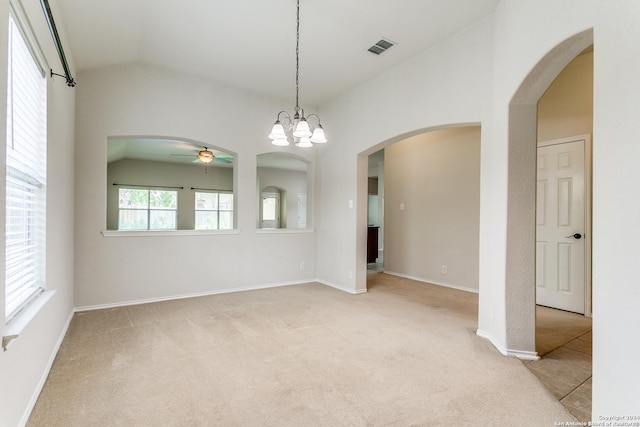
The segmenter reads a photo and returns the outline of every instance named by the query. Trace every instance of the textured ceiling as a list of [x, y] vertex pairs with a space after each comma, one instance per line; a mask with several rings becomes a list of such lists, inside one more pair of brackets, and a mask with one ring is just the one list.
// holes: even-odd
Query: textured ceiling
[[[295, 0], [253, 0], [235, 1], [199, 0], [56, 0], [58, 19], [64, 24], [66, 41], [78, 71], [82, 70], [127, 63], [141, 63], [205, 77], [229, 86], [284, 100], [295, 100]], [[321, 104], [340, 95], [492, 13], [500, 0], [301, 0], [300, 106]], [[367, 49], [383, 37], [398, 44], [379, 57], [369, 53]]]

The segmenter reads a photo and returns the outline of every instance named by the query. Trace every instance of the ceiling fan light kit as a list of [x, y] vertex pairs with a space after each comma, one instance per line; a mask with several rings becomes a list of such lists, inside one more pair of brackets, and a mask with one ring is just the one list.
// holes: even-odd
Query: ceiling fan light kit
[[302, 148], [307, 148], [312, 147], [314, 143], [318, 144], [327, 142], [323, 129], [321, 125], [319, 116], [315, 114], [309, 114], [309, 118], [315, 117], [318, 123], [312, 132], [303, 110], [299, 105], [299, 64], [300, 12], [300, 1], [297, 0], [296, 5], [296, 103], [293, 116], [285, 111], [280, 111], [268, 137], [272, 140], [272, 144], [278, 146], [286, 146], [290, 145], [288, 133], [291, 133], [295, 145]]
[[198, 152], [198, 159], [201, 163], [206, 165], [207, 164], [211, 163], [214, 159], [215, 157], [211, 151], [209, 151], [205, 146], [205, 149]]

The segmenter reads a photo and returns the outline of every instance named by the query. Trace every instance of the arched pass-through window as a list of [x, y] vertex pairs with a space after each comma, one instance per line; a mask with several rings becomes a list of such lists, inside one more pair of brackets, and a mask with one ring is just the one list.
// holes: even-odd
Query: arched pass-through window
[[257, 228], [275, 230], [281, 229], [294, 230], [306, 230], [311, 228], [311, 222], [312, 178], [311, 164], [305, 160], [292, 154], [282, 153], [266, 153], [257, 156], [257, 195], [258, 205], [256, 223]]
[[207, 230], [228, 230], [237, 228], [236, 198], [234, 172], [237, 156], [232, 152], [200, 142], [186, 139], [157, 137], [109, 137], [107, 145], [107, 230], [132, 231]]

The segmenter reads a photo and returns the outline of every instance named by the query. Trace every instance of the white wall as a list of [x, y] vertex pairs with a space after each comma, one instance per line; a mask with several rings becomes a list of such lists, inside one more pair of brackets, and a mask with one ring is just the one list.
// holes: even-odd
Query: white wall
[[[320, 149], [320, 217], [318, 223], [318, 276], [328, 282], [358, 293], [366, 290], [367, 178], [368, 173], [367, 156], [391, 143], [427, 130], [461, 124], [478, 124], [484, 120], [488, 109], [492, 50], [491, 46], [492, 28], [491, 18], [480, 22], [436, 45], [419, 55], [329, 103], [322, 108], [323, 124], [331, 143]], [[348, 207], [351, 199], [354, 208]]]
[[[483, 140], [481, 158], [480, 269], [479, 333], [490, 339], [503, 353], [523, 357], [535, 357], [535, 258], [533, 253], [535, 245], [535, 170], [536, 104], [548, 86], [558, 74], [588, 43], [576, 51], [576, 45], [564, 46], [548, 56], [557, 46], [574, 35], [583, 33], [593, 25], [593, 6], [591, 2], [575, 1], [555, 2], [548, 0], [533, 2], [503, 0], [496, 11], [493, 47], [490, 112], [487, 121], [483, 123]], [[589, 34], [585, 33], [581, 40], [586, 42]]]
[[[77, 86], [76, 171], [76, 197], [83, 202], [76, 205], [76, 305], [82, 307], [249, 288], [275, 284], [307, 281], [315, 278], [315, 234], [311, 232], [257, 233], [256, 228], [256, 155], [268, 152], [295, 152], [313, 162], [314, 150], [302, 151], [295, 148], [275, 149], [267, 138], [273, 113], [287, 108], [287, 104], [268, 101], [245, 92], [220, 86], [206, 80], [145, 66], [130, 65], [82, 72], [78, 80], [83, 82]], [[106, 190], [107, 186], [106, 147], [107, 137], [129, 135], [161, 136], [198, 141], [237, 153], [237, 162], [234, 170], [237, 204], [237, 234], [215, 234], [178, 236], [104, 237], [100, 232], [106, 228]], [[305, 271], [299, 268], [301, 262], [305, 262]]]
[[593, 259], [593, 415], [596, 420], [601, 416], [639, 415], [640, 403], [637, 384], [640, 384], [640, 312], [637, 307], [640, 300], [640, 228], [636, 225], [640, 214], [640, 193], [637, 186], [640, 181], [640, 121], [638, 117], [640, 110], [640, 56], [637, 51], [640, 38], [640, 4], [634, 0], [620, 0], [613, 3], [601, 0], [596, 2], [594, 38], [594, 112], [593, 235], [594, 248]]
[[502, 0], [492, 19], [479, 23], [322, 107], [323, 123], [333, 143], [321, 151], [321, 200], [318, 242], [318, 276], [357, 292], [365, 289], [364, 249], [366, 244], [366, 156], [384, 144], [426, 128], [457, 123], [482, 122], [479, 291], [479, 331], [505, 353], [529, 357], [535, 353], [534, 267], [533, 246], [534, 239], [536, 103], [553, 79], [595, 36], [594, 71], [594, 186], [593, 190], [594, 282], [594, 415], [636, 415], [638, 404], [635, 386], [640, 380], [637, 358], [640, 353], [640, 321], [634, 304], [640, 301], [637, 258], [640, 233], [635, 224], [640, 214], [640, 199], [636, 188], [640, 178], [640, 146], [637, 142], [640, 126], [636, 116], [640, 108], [640, 56], [635, 53], [640, 34], [640, 6], [633, 0], [610, 2], [603, 0], [532, 1]]
[[184, 164], [128, 159], [110, 162], [107, 168], [106, 190], [107, 194], [107, 230], [118, 230], [118, 191], [120, 187], [112, 184], [155, 185], [161, 185], [184, 188], [178, 190], [177, 229], [195, 229], [195, 191], [190, 187], [230, 191], [233, 191], [233, 169], [229, 167], [205, 166], [198, 164]]
[[[480, 127], [465, 127], [424, 133], [393, 144], [385, 149], [385, 251], [384, 268], [385, 272], [411, 277], [428, 282], [477, 291], [478, 282], [479, 192], [480, 162]], [[441, 272], [444, 264], [447, 268], [447, 273]]]
[[[47, 229], [46, 289], [57, 291], [5, 352], [0, 351], [0, 374], [3, 384], [0, 388], [0, 426], [19, 426], [25, 423], [41, 388], [71, 314], [73, 305], [74, 277], [73, 269], [74, 197], [73, 189], [74, 175], [74, 115], [75, 89], [67, 87], [64, 78], [48, 79]], [[50, 67], [58, 72], [62, 71], [42, 9], [39, 2], [25, 2], [27, 15]], [[0, 117], [6, 117], [7, 45], [7, 29], [9, 2], [0, 2], [0, 100]], [[1, 119], [0, 133], [3, 137], [0, 147], [0, 193], [4, 198], [5, 154], [5, 120]], [[4, 278], [4, 244], [0, 252], [0, 277]], [[67, 57], [73, 70], [73, 56], [65, 43]], [[64, 25], [58, 21], [57, 26], [64, 44]], [[4, 214], [0, 223], [0, 233], [4, 236], [5, 229]], [[4, 307], [5, 294], [3, 290], [0, 294], [0, 305]], [[5, 331], [4, 320], [0, 320], [0, 330]], [[57, 14], [56, 4], [51, 3], [53, 14]]]

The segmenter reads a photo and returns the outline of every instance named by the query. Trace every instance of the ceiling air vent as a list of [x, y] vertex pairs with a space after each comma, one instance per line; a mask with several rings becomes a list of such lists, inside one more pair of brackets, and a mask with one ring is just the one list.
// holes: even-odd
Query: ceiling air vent
[[383, 53], [395, 45], [395, 43], [383, 38], [368, 49], [368, 51], [376, 55], [379, 55]]

